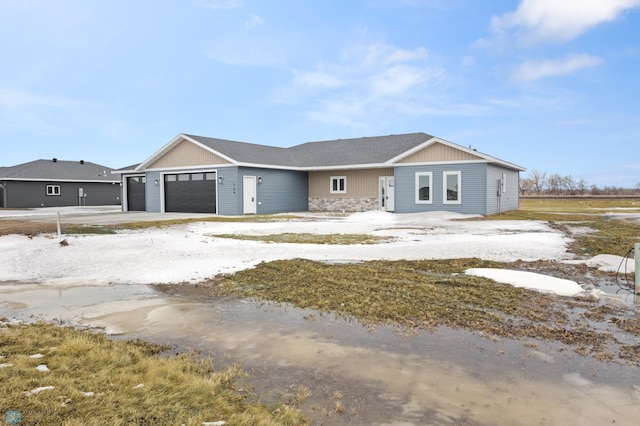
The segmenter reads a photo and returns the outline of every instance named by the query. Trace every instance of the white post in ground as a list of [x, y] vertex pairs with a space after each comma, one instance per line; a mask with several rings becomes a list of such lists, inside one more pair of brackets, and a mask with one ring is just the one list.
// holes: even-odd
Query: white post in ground
[[[57, 212], [57, 236], [60, 237], [61, 235], [60, 217], [60, 212]], [[636, 262], [638, 262], [637, 259]]]
[[638, 300], [640, 293], [640, 243], [636, 243], [634, 246], [635, 258], [635, 289], [636, 301], [640, 301]]

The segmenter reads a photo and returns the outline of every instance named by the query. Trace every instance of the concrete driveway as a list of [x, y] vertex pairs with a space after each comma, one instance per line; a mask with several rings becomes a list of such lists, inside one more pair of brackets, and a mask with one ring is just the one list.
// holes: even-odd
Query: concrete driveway
[[93, 206], [91, 207], [52, 207], [28, 209], [0, 209], [0, 220], [17, 220], [39, 222], [56, 222], [59, 214], [61, 223], [81, 224], [92, 225], [106, 225], [135, 222], [152, 221], [159, 221], [177, 219], [204, 218], [213, 216], [212, 214], [206, 213], [164, 213], [130, 212], [122, 212], [119, 206]]

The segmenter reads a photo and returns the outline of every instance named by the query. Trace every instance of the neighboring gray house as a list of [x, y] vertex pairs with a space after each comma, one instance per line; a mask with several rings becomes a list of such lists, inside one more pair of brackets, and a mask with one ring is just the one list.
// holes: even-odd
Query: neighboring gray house
[[183, 134], [179, 135], [139, 165], [114, 172], [122, 175], [123, 210], [145, 210], [151, 212], [201, 212], [229, 215], [302, 211], [364, 211], [377, 209], [400, 213], [444, 210], [470, 214], [486, 215], [519, 208], [519, 172], [526, 170], [519, 166], [423, 133], [408, 134], [314, 142], [283, 148]]
[[82, 161], [62, 161], [55, 158], [51, 160], [38, 160], [9, 167], [0, 167], [0, 208], [22, 208], [45, 207], [78, 206], [120, 205], [120, 180], [112, 175], [113, 169], [94, 163]]

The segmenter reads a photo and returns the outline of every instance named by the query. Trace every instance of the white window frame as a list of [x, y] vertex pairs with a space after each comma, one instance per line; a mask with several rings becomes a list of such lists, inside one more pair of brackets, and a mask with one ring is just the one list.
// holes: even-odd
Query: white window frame
[[[333, 194], [343, 194], [347, 192], [347, 187], [346, 176], [331, 176], [330, 179], [330, 193]], [[335, 187], [339, 189], [334, 190], [334, 182], [336, 183]], [[340, 181], [342, 181], [342, 185], [340, 185]], [[342, 189], [339, 188], [342, 186]]]
[[[415, 204], [433, 204], [433, 172], [415, 172]], [[429, 200], [421, 200], [419, 196], [420, 185], [419, 181], [422, 176], [429, 176]]]
[[61, 194], [61, 189], [60, 185], [46, 185], [46, 195], [49, 196], [60, 196]]
[[[461, 171], [444, 171], [443, 174], [443, 204], [462, 204], [462, 196]], [[447, 197], [448, 193], [447, 192], [447, 181], [448, 176], [456, 176], [458, 181], [457, 198], [456, 200], [448, 200]]]

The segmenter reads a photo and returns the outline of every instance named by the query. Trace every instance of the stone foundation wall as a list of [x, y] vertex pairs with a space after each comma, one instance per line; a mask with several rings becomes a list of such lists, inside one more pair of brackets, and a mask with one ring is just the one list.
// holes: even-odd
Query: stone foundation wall
[[378, 200], [375, 196], [371, 198], [333, 198], [329, 199], [323, 198], [308, 198], [309, 211], [348, 212], [359, 212], [375, 210], [379, 209]]

